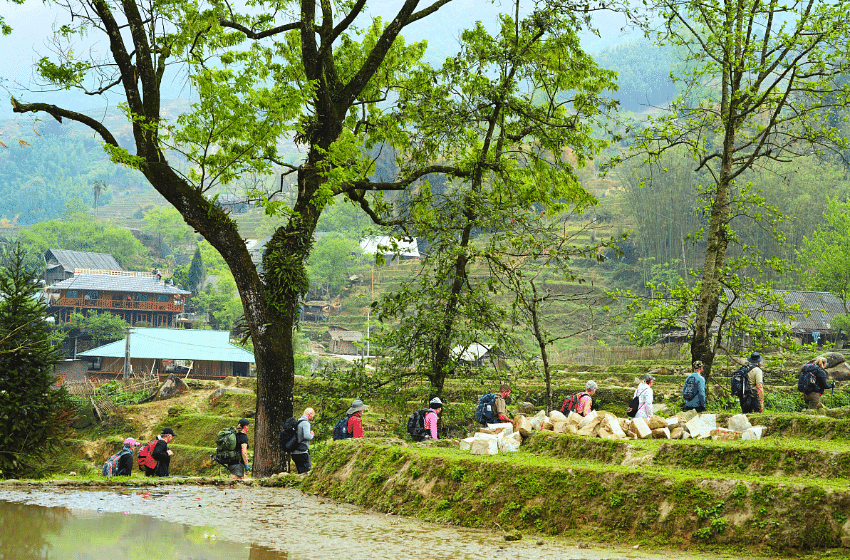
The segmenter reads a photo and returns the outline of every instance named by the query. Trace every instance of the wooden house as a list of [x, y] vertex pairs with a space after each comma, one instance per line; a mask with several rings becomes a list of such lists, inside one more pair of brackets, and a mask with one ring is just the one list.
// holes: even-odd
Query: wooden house
[[73, 277], [76, 269], [116, 271], [122, 271], [123, 269], [111, 254], [55, 249], [50, 249], [45, 252], [46, 269], [44, 275], [44, 279], [47, 286]]

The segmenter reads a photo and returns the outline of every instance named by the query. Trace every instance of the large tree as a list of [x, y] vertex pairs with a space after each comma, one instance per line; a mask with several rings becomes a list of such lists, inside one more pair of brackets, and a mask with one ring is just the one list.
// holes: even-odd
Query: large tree
[[[442, 107], [425, 97], [420, 112], [398, 106], [400, 96], [440, 81], [422, 61], [425, 44], [406, 45], [400, 34], [407, 27], [434, 14], [451, 0], [400, 0], [388, 23], [365, 13], [366, 0], [335, 3], [328, 0], [258, 1], [241, 15], [231, 2], [192, 3], [179, 0], [152, 3], [145, 0], [83, 0], [78, 4], [60, 0], [54, 5], [68, 9], [74, 18], [55, 35], [59, 58], [42, 58], [37, 65], [41, 78], [55, 86], [83, 89], [92, 94], [118, 93], [132, 131], [129, 139], [110, 123], [62, 106], [12, 99], [16, 112], [46, 113], [57, 119], [82, 122], [100, 135], [113, 160], [136, 168], [224, 258], [233, 273], [254, 345], [258, 376], [255, 463], [257, 477], [279, 472], [284, 464], [276, 436], [291, 413], [294, 378], [293, 329], [297, 319], [299, 299], [309, 287], [305, 267], [320, 214], [337, 196], [353, 202], [375, 221], [382, 222], [382, 193], [402, 190], [431, 172], [467, 179], [488, 169], [496, 173], [500, 167], [493, 161], [472, 164], [460, 153], [441, 148], [448, 139], [417, 136], [422, 124], [416, 120], [452, 119], [452, 138], [467, 138], [471, 124], [461, 114], [445, 115]], [[266, 173], [282, 168], [297, 184], [296, 196], [289, 205], [259, 191], [250, 194], [283, 219], [267, 243], [260, 273], [254, 265], [235, 221], [213, 201], [218, 187], [247, 173]], [[169, 121], [163, 112], [162, 83], [171, 65], [179, 65], [199, 96], [191, 111]], [[380, 144], [397, 149], [399, 168], [392, 180], [373, 181], [374, 159], [367, 154]], [[77, 61], [69, 44], [76, 33], [100, 35], [110, 49], [99, 57]], [[531, 25], [541, 27], [562, 12], [568, 19], [576, 6], [552, 0], [523, 9], [537, 14]], [[283, 152], [289, 140], [296, 142], [302, 155], [294, 165]], [[561, 60], [559, 51], [548, 54], [554, 66]], [[512, 133], [520, 139], [528, 133], [518, 126]], [[481, 89], [490, 83], [472, 81], [469, 86]], [[412, 148], [420, 149], [421, 158], [407, 155]]]
[[[708, 224], [699, 234], [707, 244], [700, 274], [691, 347], [692, 358], [706, 363], [705, 375], [709, 375], [722, 332], [713, 330], [724, 286], [735, 282], [742, 269], [729, 265], [730, 247], [736, 245], [735, 220], [743, 218], [761, 219], [766, 213], [742, 182], [744, 172], [769, 161], [785, 162], [844, 143], [828, 119], [848, 103], [848, 93], [838, 79], [849, 70], [844, 48], [850, 29], [848, 2], [745, 0], [734, 2], [714, 0], [661, 0], [655, 4], [663, 22], [658, 34], [660, 40], [674, 44], [686, 55], [685, 70], [679, 77], [683, 93], [672, 105], [669, 114], [648, 122], [637, 139], [636, 150], [655, 160], [672, 147], [686, 147], [698, 171], [707, 173], [711, 180], [699, 190]], [[739, 254], [746, 255], [752, 248], [743, 247]]]

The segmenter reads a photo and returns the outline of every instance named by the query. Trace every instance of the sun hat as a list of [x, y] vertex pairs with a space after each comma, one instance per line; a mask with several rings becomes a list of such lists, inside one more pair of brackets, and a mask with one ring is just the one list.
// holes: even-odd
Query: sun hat
[[346, 415], [351, 415], [359, 411], [364, 411], [369, 409], [368, 405], [366, 405], [359, 399], [353, 401], [351, 405], [346, 412]]
[[748, 359], [748, 362], [752, 364], [757, 364], [761, 362], [762, 360], [760, 353], [754, 351]]

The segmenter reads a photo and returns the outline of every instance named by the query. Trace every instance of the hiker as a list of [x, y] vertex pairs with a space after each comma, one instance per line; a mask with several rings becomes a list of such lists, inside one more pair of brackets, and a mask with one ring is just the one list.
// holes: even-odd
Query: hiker
[[592, 407], [592, 396], [596, 393], [598, 386], [595, 381], [591, 380], [586, 382], [585, 393], [580, 396], [576, 412], [586, 417], [591, 411]]
[[511, 419], [507, 416], [506, 405], [506, 398], [510, 396], [511, 390], [508, 384], [501, 384], [499, 391], [495, 398], [494, 405], [494, 409], [497, 421], [503, 423], [511, 422]]
[[705, 412], [706, 408], [705, 380], [702, 374], [704, 363], [698, 360], [693, 362], [693, 371], [686, 379], [683, 388], [683, 411], [694, 410], [699, 413]]
[[747, 360], [750, 368], [747, 374], [751, 393], [751, 395], [745, 395], [739, 398], [743, 413], [762, 412], [764, 408], [764, 397], [763, 372], [759, 365], [764, 362], [761, 356], [758, 352], [753, 352]]
[[314, 409], [308, 407], [304, 411], [298, 422], [296, 435], [298, 443], [296, 449], [291, 452], [291, 456], [296, 466], [298, 474], [303, 474], [308, 472], [311, 468], [311, 464], [309, 450], [309, 445], [314, 436], [310, 423], [315, 417], [315, 413]]
[[362, 402], [363, 401], [358, 399], [353, 401], [343, 417], [338, 420], [334, 426], [332, 436], [334, 440], [338, 440], [356, 438], [363, 438], [363, 430], [362, 415], [369, 407]]
[[424, 421], [424, 427], [426, 432], [425, 439], [438, 439], [438, 427], [439, 415], [441, 412], [443, 405], [439, 397], [435, 397], [430, 400], [428, 412], [425, 414]]
[[633, 398], [638, 397], [638, 408], [634, 417], [649, 419], [653, 414], [653, 391], [652, 386], [656, 380], [651, 374], [646, 373], [635, 391]]
[[133, 460], [133, 456], [135, 449], [139, 444], [134, 438], [129, 437], [124, 440], [120, 458], [117, 463], [116, 476], [132, 476]]
[[805, 402], [808, 409], [815, 410], [824, 406], [820, 403], [820, 399], [823, 393], [828, 389], [834, 389], [837, 384], [833, 381], [831, 385], [827, 385], [827, 373], [825, 369], [827, 361], [826, 358], [821, 356], [814, 359], [813, 363], [805, 364], [799, 373], [798, 390], [803, 393]]
[[165, 477], [169, 476], [170, 461], [174, 451], [168, 449], [168, 445], [176, 435], [171, 427], [165, 427], [157, 438], [157, 441], [150, 455], [156, 462], [156, 466], [152, 468], [146, 466], [145, 469], [146, 476], [150, 476]]
[[241, 457], [237, 463], [226, 466], [231, 474], [230, 479], [245, 479], [246, 475], [246, 471], [250, 471], [247, 452], [249, 440], [247, 433], [248, 429], [251, 425], [250, 421], [245, 418], [241, 418], [238, 422], [236, 433], [236, 445], [235, 450]]

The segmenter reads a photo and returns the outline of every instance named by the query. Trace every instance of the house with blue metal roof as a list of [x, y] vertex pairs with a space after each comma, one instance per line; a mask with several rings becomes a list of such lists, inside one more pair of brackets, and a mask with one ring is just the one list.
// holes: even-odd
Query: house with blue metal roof
[[[189, 364], [187, 374], [194, 378], [220, 378], [230, 376], [247, 376], [254, 361], [254, 354], [231, 343], [228, 331], [156, 328], [131, 328], [129, 336], [130, 363], [135, 374], [150, 373], [165, 375], [172, 372], [174, 362], [181, 361]], [[77, 354], [93, 363], [90, 372], [99, 372], [100, 376], [123, 375], [125, 354], [127, 343], [127, 338]]]

